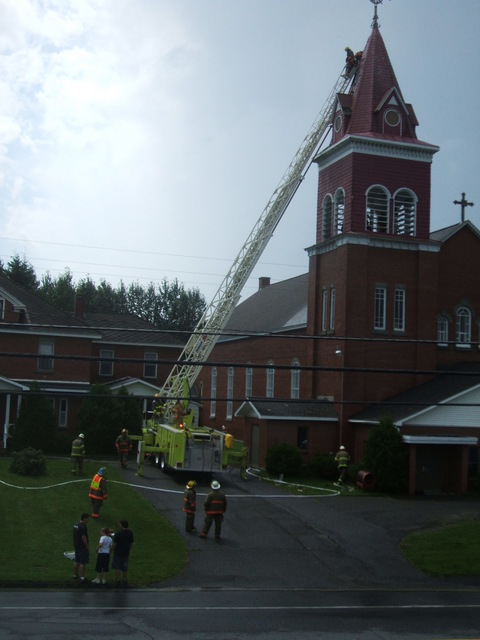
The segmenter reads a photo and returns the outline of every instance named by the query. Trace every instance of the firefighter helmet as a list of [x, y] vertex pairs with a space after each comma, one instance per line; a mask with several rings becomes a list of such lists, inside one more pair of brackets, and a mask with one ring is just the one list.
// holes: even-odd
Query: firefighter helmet
[[342, 444], [340, 447], [340, 450], [345, 450], [345, 448]]
[[85, 437], [83, 433], [80, 433], [78, 437], [82, 439], [86, 438]]
[[105, 476], [106, 472], [106, 469], [102, 467], [102, 468], [99, 469], [98, 474], [98, 475], [103, 476]]
[[220, 485], [221, 486], [219, 482], [215, 480], [213, 480], [210, 485], [213, 490], [217, 490], [220, 489]]
[[186, 486], [187, 489], [192, 489], [197, 483], [193, 480], [192, 480], [188, 482]]

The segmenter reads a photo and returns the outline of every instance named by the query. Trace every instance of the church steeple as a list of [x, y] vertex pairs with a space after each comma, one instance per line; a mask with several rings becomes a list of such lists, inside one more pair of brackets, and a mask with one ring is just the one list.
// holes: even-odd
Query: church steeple
[[362, 55], [350, 93], [339, 95], [333, 119], [331, 144], [314, 159], [319, 168], [318, 208], [317, 215], [317, 244], [347, 233], [378, 234], [424, 240], [429, 238], [430, 216], [430, 170], [432, 158], [439, 148], [417, 139], [416, 128], [418, 124], [412, 105], [404, 99], [378, 26], [376, 11], [372, 31]]

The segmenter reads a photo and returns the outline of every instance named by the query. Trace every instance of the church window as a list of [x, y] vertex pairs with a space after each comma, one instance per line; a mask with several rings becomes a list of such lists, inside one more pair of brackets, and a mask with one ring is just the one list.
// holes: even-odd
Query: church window
[[374, 330], [379, 331], [385, 330], [386, 326], [386, 288], [381, 286], [375, 288], [375, 294], [374, 317]]
[[334, 129], [337, 134], [341, 129], [342, 127], [343, 120], [341, 115], [337, 115], [334, 122]]
[[378, 186], [372, 186], [367, 190], [366, 207], [366, 230], [378, 233], [389, 233], [389, 193], [384, 187]]
[[416, 197], [409, 189], [401, 189], [394, 194], [394, 234], [399, 235], [414, 236], [416, 232]]
[[405, 332], [405, 306], [406, 292], [404, 288], [396, 288], [394, 295], [394, 331], [399, 332]]
[[233, 403], [232, 398], [233, 400], [234, 384], [234, 370], [233, 366], [228, 368], [227, 391], [227, 404], [226, 419], [231, 421], [233, 414]]
[[211, 373], [211, 391], [210, 396], [211, 394], [210, 407], [210, 418], [215, 418], [216, 414], [216, 405], [217, 383], [217, 371], [216, 367], [213, 367]]
[[401, 120], [401, 117], [398, 111], [394, 109], [388, 109], [385, 113], [384, 115], [385, 123], [391, 127], [396, 127], [400, 124]]
[[247, 398], [251, 397], [252, 395], [253, 383], [253, 371], [252, 367], [247, 367], [245, 373], [245, 394]]
[[327, 194], [323, 200], [322, 209], [322, 221], [323, 219], [322, 234], [323, 240], [331, 239], [332, 233], [332, 214], [333, 206], [331, 194]]
[[344, 218], [345, 208], [345, 195], [344, 190], [340, 188], [336, 191], [335, 195], [334, 204], [334, 234], [337, 235], [343, 233]]
[[[300, 395], [300, 370], [297, 368], [291, 369], [291, 399], [299, 399]], [[301, 365], [298, 359], [294, 359], [293, 364], [294, 367], [298, 367]]]
[[471, 313], [469, 309], [463, 306], [458, 308], [456, 315], [456, 340], [457, 346], [465, 347], [470, 346], [471, 338]]
[[324, 288], [322, 292], [322, 331], [325, 332], [327, 331], [327, 321], [328, 299], [328, 293], [326, 288]]
[[447, 346], [448, 344], [449, 322], [447, 316], [444, 315], [440, 315], [437, 320], [437, 342], [439, 346]]
[[335, 328], [335, 295], [336, 295], [334, 286], [332, 287], [330, 291], [330, 315], [329, 328], [332, 332]]
[[275, 370], [273, 367], [273, 361], [269, 362], [269, 366], [267, 370], [267, 374], [266, 397], [268, 398], [273, 398], [274, 396], [274, 384]]

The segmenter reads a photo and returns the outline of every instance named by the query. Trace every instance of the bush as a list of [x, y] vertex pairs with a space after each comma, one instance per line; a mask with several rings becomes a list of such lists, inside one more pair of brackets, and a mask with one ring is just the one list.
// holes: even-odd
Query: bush
[[309, 470], [312, 477], [330, 480], [335, 480], [338, 476], [337, 466], [334, 459], [334, 456], [329, 454], [318, 454], [314, 456], [309, 465]]
[[407, 491], [408, 481], [408, 461], [407, 450], [399, 431], [395, 426], [391, 418], [385, 416], [377, 426], [373, 428], [366, 443], [365, 456], [365, 469], [371, 472], [377, 479], [376, 486], [378, 490], [389, 493], [401, 493]]
[[279, 443], [268, 448], [266, 454], [266, 469], [269, 474], [273, 476], [281, 474], [289, 476], [298, 476], [302, 470], [303, 462], [301, 455], [296, 447], [283, 443]]
[[10, 471], [22, 475], [37, 476], [46, 475], [46, 458], [42, 451], [30, 447], [18, 452], [13, 452], [12, 457], [12, 461], [9, 468]]

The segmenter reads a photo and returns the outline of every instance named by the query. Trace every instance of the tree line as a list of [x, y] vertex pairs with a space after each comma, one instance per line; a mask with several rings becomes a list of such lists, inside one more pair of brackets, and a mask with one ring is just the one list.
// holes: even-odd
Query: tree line
[[131, 314], [150, 322], [159, 329], [192, 332], [206, 307], [205, 299], [198, 288], [187, 289], [176, 279], [170, 282], [165, 278], [158, 284], [151, 282], [145, 287], [136, 281], [127, 286], [122, 282], [115, 288], [103, 278], [97, 285], [89, 275], [75, 283], [72, 274], [68, 267], [56, 279], [48, 272], [42, 275], [40, 280], [36, 277], [35, 269], [25, 257], [15, 254], [6, 265], [0, 260], [0, 273], [26, 289], [34, 293], [47, 302], [66, 312], [73, 312], [75, 295], [82, 295], [85, 311], [95, 313], [108, 313]]

